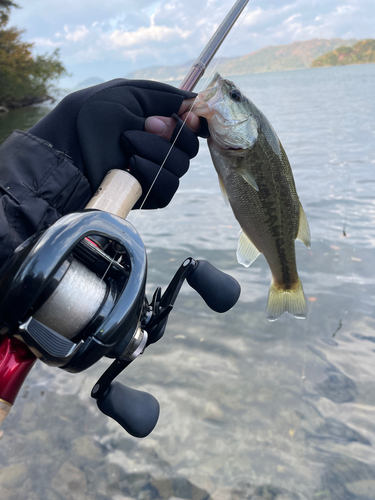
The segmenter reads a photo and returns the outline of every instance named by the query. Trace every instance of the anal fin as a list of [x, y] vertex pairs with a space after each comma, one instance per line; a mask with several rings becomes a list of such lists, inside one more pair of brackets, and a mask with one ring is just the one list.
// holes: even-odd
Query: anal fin
[[300, 207], [299, 227], [298, 232], [296, 239], [298, 239], [304, 243], [307, 247], [308, 248], [310, 248], [311, 243], [311, 239], [309, 226], [306, 215], [303, 208], [301, 203], [299, 203]]
[[237, 250], [237, 258], [238, 262], [248, 268], [256, 259], [261, 253], [241, 229]]

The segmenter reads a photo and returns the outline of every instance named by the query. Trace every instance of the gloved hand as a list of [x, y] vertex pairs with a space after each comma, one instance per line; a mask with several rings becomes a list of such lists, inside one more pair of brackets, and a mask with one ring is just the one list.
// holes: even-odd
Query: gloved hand
[[[112, 169], [127, 169], [141, 184], [143, 193], [135, 208], [139, 207], [155, 179], [176, 135], [183, 122], [176, 114], [177, 123], [170, 142], [160, 136], [144, 131], [146, 118], [157, 115], [169, 117], [178, 112], [183, 100], [192, 98], [196, 94], [177, 89], [168, 85], [151, 81], [118, 79], [72, 93], [66, 97], [45, 117], [29, 130], [30, 133], [51, 143], [54, 148], [65, 153], [71, 157], [74, 163], [86, 176], [94, 193], [108, 171]], [[180, 178], [188, 171], [189, 160], [197, 154], [199, 145], [197, 137], [188, 127], [184, 126], [142, 208], [162, 208], [169, 203], [178, 187]]]

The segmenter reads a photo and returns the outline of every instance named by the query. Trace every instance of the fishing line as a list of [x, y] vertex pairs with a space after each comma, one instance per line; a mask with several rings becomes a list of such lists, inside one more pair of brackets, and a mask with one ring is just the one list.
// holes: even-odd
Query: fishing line
[[110, 268], [115, 260], [116, 256], [117, 256], [118, 252], [116, 252], [109, 264], [106, 270], [101, 279], [101, 283], [103, 281]]
[[[181, 132], [186, 123], [187, 120], [190, 115], [191, 111], [191, 109], [190, 109], [181, 127], [171, 145], [153, 181], [144, 199], [139, 208], [139, 210], [141, 210], [145, 203], [157, 179], [169, 156]], [[194, 105], [195, 101], [198, 97], [195, 97], [193, 105]]]
[[[170, 147], [156, 175], [139, 208], [140, 211], [143, 207], [153, 187], [171, 152], [171, 151], [175, 144], [182, 130], [185, 125], [187, 120], [191, 113], [196, 101], [197, 97], [196, 97], [185, 119], [182, 124], [182, 125]], [[231, 41], [235, 35], [245, 19], [250, 12], [246, 12], [246, 14], [242, 16], [242, 18], [235, 28], [235, 30], [231, 32], [229, 36], [230, 36], [229, 41]], [[214, 66], [210, 72], [206, 80], [209, 80], [215, 72], [217, 67], [223, 58], [225, 56], [221, 55], [216, 62]], [[138, 211], [133, 220], [134, 223], [137, 218], [139, 212]], [[198, 92], [198, 93], [203, 90], [203, 86]]]
[[[241, 19], [236, 23], [236, 27], [231, 32], [228, 36], [228, 39], [229, 43], [233, 39], [237, 32], [239, 28], [242, 24], [248, 15], [249, 13], [247, 7], [244, 9], [248, 11], [243, 15], [242, 14], [242, 19]], [[206, 80], [208, 80], [212, 77], [217, 67], [225, 55], [223, 53], [217, 60], [214, 66], [210, 71], [209, 75]], [[202, 89], [200, 91], [204, 89], [202, 87]]]
[[301, 386], [304, 390], [305, 388], [306, 375], [307, 353], [307, 333], [310, 320], [310, 318], [314, 304], [312, 300], [308, 309], [306, 316], [306, 321], [304, 331], [304, 346], [303, 357], [301, 373]]
[[[344, 204], [344, 223], [342, 232], [344, 237], [348, 236], [347, 235], [346, 229], [347, 223], [347, 213], [348, 199], [349, 198], [345, 197]], [[350, 173], [348, 176], [348, 185], [349, 185], [351, 180], [350, 177]]]

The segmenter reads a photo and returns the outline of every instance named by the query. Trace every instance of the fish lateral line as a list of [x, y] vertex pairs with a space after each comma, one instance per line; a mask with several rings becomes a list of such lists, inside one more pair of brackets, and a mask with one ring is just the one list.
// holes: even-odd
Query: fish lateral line
[[[206, 92], [206, 99], [202, 106], [194, 109], [201, 116], [207, 119], [210, 135], [208, 143], [213, 163], [218, 174], [220, 186], [225, 202], [230, 204], [234, 214], [242, 229], [237, 246], [237, 261], [248, 268], [262, 252], [272, 272], [272, 281], [268, 292], [267, 317], [270, 321], [277, 321], [284, 313], [288, 313], [299, 319], [305, 319], [307, 312], [306, 301], [302, 285], [298, 275], [295, 254], [295, 240], [299, 239], [309, 248], [311, 239], [308, 222], [297, 193], [289, 160], [275, 131], [263, 113], [231, 82], [215, 75], [214, 80], [208, 85], [208, 89], [215, 88], [215, 94]], [[198, 94], [198, 101], [202, 94]]]

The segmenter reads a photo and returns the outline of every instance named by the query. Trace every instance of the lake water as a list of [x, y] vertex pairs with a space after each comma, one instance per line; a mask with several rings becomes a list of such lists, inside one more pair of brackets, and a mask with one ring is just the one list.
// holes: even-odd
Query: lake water
[[[193, 290], [184, 285], [164, 337], [118, 378], [122, 383], [153, 393], [161, 404], [161, 415], [155, 431], [143, 441], [128, 436], [118, 425], [99, 412], [89, 392], [109, 361], [104, 359], [82, 374], [73, 375], [38, 363], [31, 372], [8, 419], [4, 422], [0, 450], [0, 495], [2, 499], [32, 500], [147, 499], [278, 500], [375, 500], [375, 65], [361, 65], [230, 77], [268, 117], [280, 137], [292, 166], [297, 188], [310, 225], [312, 240], [311, 250], [296, 241], [298, 269], [309, 304], [307, 320], [297, 320], [286, 314], [274, 324], [267, 321], [265, 311], [271, 275], [263, 255], [247, 270], [236, 262], [238, 227], [229, 207], [224, 204], [205, 141], [170, 206], [160, 211], [132, 213], [130, 219], [143, 237], [149, 256], [149, 296], [158, 284], [164, 288], [186, 256], [205, 259], [235, 277], [243, 287], [240, 300], [232, 310], [222, 316], [209, 310]], [[16, 128], [26, 129], [49, 110], [46, 106], [0, 116], [0, 139]]]

